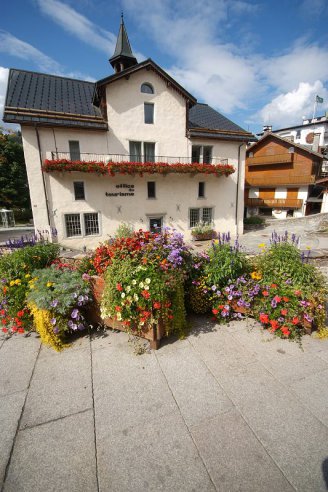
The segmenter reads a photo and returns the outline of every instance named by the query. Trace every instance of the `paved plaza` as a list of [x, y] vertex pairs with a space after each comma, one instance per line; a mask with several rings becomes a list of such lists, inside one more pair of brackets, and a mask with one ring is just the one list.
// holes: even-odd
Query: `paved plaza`
[[26, 337], [17, 336], [0, 341], [0, 474], [4, 492], [44, 492], [51, 491], [84, 492], [204, 491], [324, 491], [328, 487], [328, 341], [305, 336], [303, 340], [303, 350], [294, 342], [275, 339], [251, 320], [231, 323], [227, 326], [216, 325], [205, 316], [192, 318], [192, 331], [185, 340], [166, 340], [159, 350], [136, 355], [127, 334], [110, 330], [76, 339], [71, 348], [59, 353], [40, 345], [40, 341], [36, 334]]

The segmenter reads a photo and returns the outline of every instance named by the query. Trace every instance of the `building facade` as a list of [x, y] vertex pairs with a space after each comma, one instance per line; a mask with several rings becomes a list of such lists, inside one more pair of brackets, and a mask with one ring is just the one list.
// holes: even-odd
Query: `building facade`
[[133, 55], [122, 18], [115, 52], [110, 61], [115, 73], [95, 83], [14, 69], [10, 70], [4, 116], [4, 121], [21, 124], [34, 221], [37, 230], [57, 230], [59, 243], [76, 248], [93, 247], [113, 234], [121, 222], [130, 223], [136, 229], [160, 230], [164, 226], [174, 227], [189, 237], [193, 227], [199, 223], [208, 223], [221, 232], [243, 233], [243, 217], [244, 169], [246, 144], [253, 136], [205, 104], [201, 104], [151, 59], [138, 63]]
[[246, 158], [245, 189], [245, 207], [247, 216], [262, 214], [271, 215], [277, 218], [286, 218], [287, 216], [300, 217], [313, 213], [321, 211], [323, 198], [322, 193], [322, 188], [316, 184], [322, 177], [322, 166], [323, 156], [306, 148], [270, 132], [266, 132], [262, 138], [247, 149]]

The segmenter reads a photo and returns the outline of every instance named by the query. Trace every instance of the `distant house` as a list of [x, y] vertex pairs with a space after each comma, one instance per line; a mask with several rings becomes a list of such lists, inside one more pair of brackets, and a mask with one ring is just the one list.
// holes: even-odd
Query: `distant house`
[[245, 206], [247, 216], [259, 214], [271, 215], [281, 219], [288, 216], [299, 217], [321, 211], [323, 198], [322, 194], [323, 188], [316, 183], [322, 176], [322, 167], [323, 155], [302, 146], [271, 132], [266, 132], [262, 138], [247, 149], [246, 156], [245, 189]]
[[[16, 69], [10, 69], [4, 116], [4, 121], [21, 125], [35, 228], [43, 230], [57, 228], [59, 242], [72, 247], [94, 246], [115, 232], [120, 222], [128, 222], [134, 227], [159, 231], [164, 226], [175, 227], [189, 237], [192, 228], [200, 222], [212, 224], [216, 230], [242, 233], [245, 154], [246, 144], [253, 136], [206, 104], [202, 104], [151, 59], [138, 63], [132, 52], [122, 18], [115, 51], [110, 60], [114, 73], [95, 83]], [[105, 163], [110, 163], [109, 172], [105, 172]]]

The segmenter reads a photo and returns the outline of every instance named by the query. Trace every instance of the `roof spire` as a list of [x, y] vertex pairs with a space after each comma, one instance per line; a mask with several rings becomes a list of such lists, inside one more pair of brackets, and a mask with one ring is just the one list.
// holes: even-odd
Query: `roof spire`
[[120, 72], [127, 68], [135, 65], [138, 63], [132, 52], [131, 46], [128, 37], [125, 27], [123, 15], [123, 10], [121, 13], [121, 21], [115, 49], [113, 56], [109, 60], [109, 61], [116, 72]]

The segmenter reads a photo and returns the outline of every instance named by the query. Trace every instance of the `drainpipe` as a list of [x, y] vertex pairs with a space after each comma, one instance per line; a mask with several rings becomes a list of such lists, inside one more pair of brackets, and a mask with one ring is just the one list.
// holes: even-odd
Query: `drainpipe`
[[50, 220], [50, 214], [49, 210], [48, 199], [47, 195], [46, 186], [44, 174], [42, 168], [42, 156], [41, 152], [40, 139], [38, 129], [36, 125], [35, 124], [35, 129], [37, 138], [38, 148], [40, 162], [41, 174], [42, 174], [43, 188], [44, 193], [46, 202], [46, 208], [47, 212], [48, 224], [49, 228], [51, 227]]
[[238, 236], [238, 215], [239, 197], [239, 191], [240, 171], [241, 164], [240, 160], [241, 148], [244, 144], [245, 143], [241, 143], [238, 148], [238, 167], [237, 178], [236, 195], [236, 199], [235, 218], [236, 236]]

